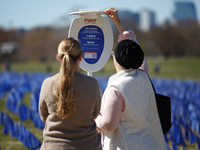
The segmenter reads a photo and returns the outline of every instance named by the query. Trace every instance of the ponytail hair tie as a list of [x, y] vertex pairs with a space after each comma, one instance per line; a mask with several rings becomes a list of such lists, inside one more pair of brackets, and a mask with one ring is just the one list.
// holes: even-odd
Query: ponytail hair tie
[[64, 52], [64, 55], [68, 55], [69, 53], [68, 52]]

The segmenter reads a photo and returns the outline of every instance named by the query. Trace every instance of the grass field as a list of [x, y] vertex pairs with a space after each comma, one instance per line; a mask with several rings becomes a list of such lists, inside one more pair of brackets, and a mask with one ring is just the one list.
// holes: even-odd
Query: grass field
[[[146, 58], [149, 68], [150, 76], [156, 78], [164, 78], [177, 79], [177, 78], [185, 80], [187, 78], [200, 81], [200, 58], [170, 58], [166, 59], [160, 58]], [[46, 72], [50, 67], [50, 72], [54, 73], [59, 71], [59, 66], [60, 66], [59, 62], [50, 62], [46, 63], [32, 62], [27, 62], [25, 63], [12, 63], [11, 65], [11, 69], [16, 71], [23, 72], [21, 71], [34, 72]], [[0, 132], [0, 142], [0, 146], [1, 150], [24, 150], [28, 149], [19, 141], [15, 138], [13, 138], [9, 135], [2, 135]], [[115, 70], [111, 58], [106, 65], [99, 71], [94, 73], [94, 76], [101, 75], [110, 76], [110, 75], [115, 73]], [[22, 123], [27, 129], [31, 132], [41, 141], [42, 141], [42, 130], [35, 128], [33, 123], [29, 120]], [[7, 110], [6, 111], [5, 105], [5, 101], [6, 97], [5, 97], [0, 100], [0, 111], [7, 113], [11, 118], [12, 120], [16, 122], [20, 121], [17, 115], [14, 115]], [[22, 102], [28, 106], [30, 106], [30, 93], [26, 94]], [[160, 72], [155, 74], [154, 69], [154, 63], [159, 62], [161, 66]], [[3, 128], [4, 127], [0, 125], [0, 131], [1, 132]], [[1, 71], [2, 71], [2, 67], [1, 65], [0, 70]], [[87, 72], [81, 71], [85, 73]]]
[[[158, 57], [159, 58], [154, 57], [156, 58], [146, 58], [149, 68], [150, 75], [151, 77], [160, 78], [171, 78], [175, 79], [177, 78], [184, 79], [188, 78], [196, 80], [200, 80], [200, 58], [196, 57], [190, 57], [184, 58], [186, 57], [176, 58], [167, 58], [169, 59]], [[19, 71], [20, 72], [24, 71], [33, 72], [45, 72], [50, 69], [50, 72], [54, 73], [59, 71], [60, 63], [56, 61], [54, 62], [42, 62], [44, 63], [36, 62], [27, 62], [15, 63], [11, 63], [11, 70]], [[98, 75], [104, 75], [109, 76], [115, 73], [116, 72], [111, 58], [103, 68], [97, 72], [94, 72], [93, 76]], [[154, 70], [154, 65], [155, 63], [159, 63], [161, 67], [159, 73], [155, 73]], [[2, 64], [0, 67], [0, 71], [2, 71]], [[87, 72], [83, 71], [81, 71], [85, 73]]]

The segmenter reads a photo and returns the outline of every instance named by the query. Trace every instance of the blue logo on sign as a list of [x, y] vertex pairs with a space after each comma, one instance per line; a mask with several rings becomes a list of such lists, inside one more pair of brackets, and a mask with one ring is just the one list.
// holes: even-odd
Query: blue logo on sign
[[83, 58], [87, 63], [91, 64], [95, 64], [99, 60], [101, 55], [103, 51], [104, 45], [104, 35], [102, 29], [97, 26], [92, 25], [88, 25], [81, 28], [78, 34], [78, 38], [80, 43], [82, 47], [83, 53]]

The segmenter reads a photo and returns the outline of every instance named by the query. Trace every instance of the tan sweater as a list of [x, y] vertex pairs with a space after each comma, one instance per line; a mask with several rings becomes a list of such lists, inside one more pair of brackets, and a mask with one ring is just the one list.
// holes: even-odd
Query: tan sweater
[[41, 89], [39, 104], [39, 112], [41, 120], [45, 123], [45, 127], [43, 131], [43, 143], [40, 150], [69, 150], [74, 149], [79, 150], [101, 150], [100, 137], [96, 130], [96, 125], [94, 119], [98, 116], [100, 108], [101, 100], [101, 94], [99, 85], [96, 79], [87, 76], [78, 72], [74, 74], [75, 79], [74, 84], [74, 96], [75, 110], [71, 116], [63, 120], [59, 118], [56, 114], [56, 110], [55, 103], [52, 97], [51, 85], [54, 77], [50, 77], [44, 80]]

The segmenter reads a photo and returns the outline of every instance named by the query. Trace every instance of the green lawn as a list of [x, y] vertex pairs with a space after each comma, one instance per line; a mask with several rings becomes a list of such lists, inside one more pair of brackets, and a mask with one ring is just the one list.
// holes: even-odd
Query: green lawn
[[[171, 58], [167, 59], [159, 58], [146, 58], [149, 68], [150, 75], [151, 77], [160, 78], [166, 78], [175, 79], [179, 78], [184, 80], [188, 78], [200, 81], [200, 58]], [[54, 73], [59, 71], [59, 69], [60, 63], [58, 62], [38, 63], [40, 62], [29, 62], [23, 63], [25, 62], [21, 63], [12, 63], [11, 65], [11, 69], [17, 71], [22, 72], [20, 71], [35, 72], [46, 72], [48, 67], [50, 67], [50, 72]], [[2, 135], [0, 132], [0, 145], [1, 150], [25, 150], [27, 149], [18, 139], [14, 138], [9, 135]], [[105, 66], [99, 71], [94, 73], [94, 76], [100, 75], [104, 75], [109, 76], [115, 73], [115, 69], [112, 62], [112, 57]], [[30, 132], [32, 132], [41, 142], [42, 140], [42, 130], [37, 129], [34, 125], [30, 120], [28, 120], [22, 123]], [[5, 97], [0, 100], [0, 111], [7, 113], [11, 118], [12, 120], [16, 122], [20, 121], [17, 115], [14, 115], [7, 110], [6, 111], [5, 104]], [[30, 106], [30, 93], [27, 93], [22, 102], [28, 106]], [[155, 62], [159, 62], [161, 66], [160, 72], [155, 74], [154, 69], [153, 70]], [[2, 132], [3, 126], [0, 125], [0, 131], [1, 133]], [[1, 71], [2, 71], [2, 67], [1, 65], [0, 70]], [[85, 73], [87, 72], [81, 71]]]
[[[183, 80], [188, 78], [196, 80], [200, 80], [200, 58], [170, 58], [166, 59], [162, 58], [146, 58], [146, 60], [148, 64], [150, 76], [156, 78], [165, 78], [176, 79], [178, 78]], [[102, 75], [107, 74], [111, 74], [115, 73], [115, 70], [111, 59], [102, 70], [98, 72]], [[154, 70], [154, 67], [155, 63], [159, 63], [160, 65], [160, 70], [157, 74]], [[97, 73], [95, 73], [95, 74], [99, 74]]]
[[[178, 79], [176, 78], [184, 79], [188, 78], [196, 80], [200, 80], [200, 58], [177, 58], [161, 59], [157, 59], [149, 58], [151, 59], [147, 59], [149, 66], [150, 75], [154, 77], [165, 78], [169, 78]], [[160, 62], [161, 66], [160, 72], [157, 75], [154, 71], [153, 67], [155, 62]]]
[[[178, 58], [167, 58], [169, 59], [163, 58], [158, 58], [154, 57], [156, 58], [146, 58], [149, 68], [150, 75], [151, 77], [162, 78], [171, 78], [175, 79], [177, 78], [184, 79], [188, 78], [196, 80], [200, 80], [200, 58], [196, 57]], [[22, 72], [20, 71], [37, 72], [45, 72], [49, 70], [54, 73], [59, 71], [60, 63], [56, 61], [54, 62], [46, 62], [41, 63], [39, 62], [30, 62], [12, 63], [11, 65], [11, 69], [17, 71]], [[104, 67], [100, 70], [98, 72], [94, 72], [93, 76], [98, 75], [104, 75], [109, 76], [115, 73], [115, 69], [112, 61], [112, 57], [110, 59]], [[161, 67], [159, 73], [155, 73], [154, 70], [154, 64], [158, 62], [158, 64], [159, 62]], [[2, 70], [2, 66], [0, 66], [0, 71]], [[81, 71], [85, 73], [87, 72], [83, 71]]]

